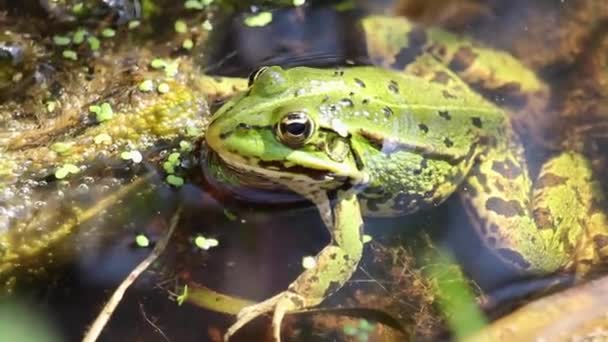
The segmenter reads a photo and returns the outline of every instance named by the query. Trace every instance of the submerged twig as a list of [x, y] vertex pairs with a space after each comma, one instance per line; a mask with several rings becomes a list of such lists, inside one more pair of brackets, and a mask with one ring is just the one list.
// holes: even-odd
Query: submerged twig
[[147, 316], [145, 312], [144, 307], [142, 303], [139, 303], [140, 311], [143, 317], [147, 323], [151, 326], [162, 336], [165, 341], [170, 342], [169, 338], [167, 336], [158, 325], [157, 325], [149, 318]]
[[181, 205], [171, 219], [169, 229], [167, 233], [157, 244], [149, 256], [138, 265], [117, 288], [111, 297], [97, 317], [83, 338], [82, 342], [93, 342], [97, 340], [116, 308], [122, 299], [126, 291], [132, 284], [163, 252], [178, 223], [181, 212]]

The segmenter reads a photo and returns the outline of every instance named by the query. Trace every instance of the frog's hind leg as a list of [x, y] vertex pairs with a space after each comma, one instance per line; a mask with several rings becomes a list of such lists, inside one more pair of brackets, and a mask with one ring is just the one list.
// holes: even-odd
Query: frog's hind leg
[[[536, 74], [511, 54], [485, 46], [465, 36], [454, 34], [439, 28], [424, 28], [404, 18], [379, 16], [367, 16], [362, 22], [371, 59], [378, 64], [400, 70], [405, 69], [423, 55], [431, 55], [457, 75], [493, 101], [498, 100], [501, 104], [516, 110], [525, 108], [539, 110], [544, 108], [549, 96], [548, 87]], [[435, 69], [439, 80], [443, 78], [441, 69]]]
[[[330, 244], [321, 250], [315, 258], [314, 265], [303, 272], [292, 282], [286, 290], [262, 302], [243, 308], [237, 316], [237, 321], [228, 330], [223, 339], [227, 340], [243, 326], [260, 315], [271, 312], [273, 313], [273, 335], [276, 341], [280, 341], [280, 334], [281, 322], [285, 314], [318, 305], [326, 298], [342, 287], [355, 270], [362, 255], [363, 245], [362, 237], [363, 233], [362, 228], [363, 224], [358, 199], [354, 193], [348, 192], [339, 195], [333, 210], [333, 221], [331, 221], [331, 213], [321, 213], [322, 217], [328, 226], [332, 238]], [[314, 202], [323, 212], [329, 203], [327, 197], [324, 193], [324, 201], [318, 196]]]
[[599, 205], [603, 200], [598, 183], [593, 180], [590, 166], [584, 157], [574, 153], [565, 153], [551, 159], [543, 165], [537, 181], [533, 185], [528, 175], [522, 148], [519, 144], [515, 143], [508, 148], [490, 153], [473, 169], [460, 192], [464, 205], [484, 243], [504, 261], [522, 271], [534, 274], [547, 274], [563, 267], [580, 267], [583, 272], [590, 264], [598, 261], [598, 252], [608, 252], [607, 220]]
[[546, 229], [552, 230], [554, 243], [563, 245], [564, 250], [569, 256], [567, 266], [574, 267], [579, 275], [586, 273], [591, 265], [608, 260], [608, 220], [605, 210], [605, 200], [599, 181], [594, 178], [590, 162], [582, 155], [572, 152], [565, 152], [551, 159], [544, 164], [535, 185], [534, 196], [534, 208], [533, 212], [537, 226], [541, 231]]

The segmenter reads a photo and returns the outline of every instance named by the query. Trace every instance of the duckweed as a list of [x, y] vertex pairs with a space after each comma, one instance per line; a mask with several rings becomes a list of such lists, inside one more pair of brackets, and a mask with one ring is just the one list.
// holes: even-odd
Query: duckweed
[[53, 151], [60, 154], [65, 154], [69, 153], [73, 145], [73, 143], [58, 142], [51, 144], [50, 149]]
[[198, 10], [202, 10], [204, 9], [204, 5], [200, 2], [196, 0], [189, 0], [184, 3], [184, 8], [187, 9]]
[[273, 18], [273, 16], [271, 12], [265, 11], [248, 17], [244, 19], [244, 23], [246, 26], [253, 27], [262, 27], [267, 25], [272, 22]]
[[73, 174], [77, 174], [80, 170], [77, 165], [71, 164], [64, 164], [64, 165], [60, 167], [56, 170], [54, 174], [57, 179], [63, 179], [67, 177], [68, 175]]
[[133, 151], [125, 151], [120, 154], [121, 159], [126, 160], [130, 160], [134, 163], [139, 163], [143, 160], [143, 156], [140, 152], [136, 150], [131, 150]]
[[193, 48], [194, 44], [194, 42], [190, 39], [185, 39], [182, 44], [182, 47], [187, 50], [189, 50]]
[[192, 151], [193, 148], [191, 143], [189, 141], [183, 140], [179, 142], [180, 150], [183, 152], [188, 152]]
[[159, 93], [164, 94], [169, 92], [170, 90], [170, 88], [168, 84], [166, 83], [162, 83], [158, 85], [157, 90]]
[[72, 50], [64, 50], [62, 53], [63, 58], [70, 60], [76, 61], [78, 58], [78, 56], [76, 52]]
[[101, 33], [102, 37], [107, 38], [111, 38], [115, 36], [116, 35], [116, 31], [114, 29], [110, 28], [104, 28]]
[[160, 58], [155, 58], [150, 62], [150, 66], [155, 69], [161, 69], [166, 67], [167, 63], [166, 61]]
[[183, 185], [184, 183], [184, 179], [181, 177], [170, 174], [166, 177], [166, 181], [167, 183], [176, 187], [179, 187]]
[[105, 102], [100, 105], [101, 106], [95, 105], [89, 107], [89, 111], [96, 114], [96, 120], [100, 122], [108, 121], [109, 120], [113, 118], [114, 114], [113, 110], [110, 104], [106, 102]]
[[150, 241], [148, 237], [146, 235], [142, 234], [138, 234], [135, 238], [135, 242], [137, 246], [142, 248], [146, 248], [150, 246]]
[[178, 19], [180, 20], [176, 20], [174, 24], [174, 30], [178, 33], [186, 33], [188, 29], [186, 22], [184, 20]]
[[62, 46], [66, 46], [70, 44], [71, 43], [71, 39], [69, 37], [65, 36], [56, 35], [54, 36], [53, 37], [53, 41], [55, 45]]
[[127, 27], [131, 30], [138, 28], [141, 24], [142, 23], [138, 20], [133, 20], [129, 22]]
[[202, 28], [207, 31], [211, 31], [213, 28], [213, 27], [210, 21], [209, 20], [205, 20], [202, 24]]
[[87, 31], [81, 28], [74, 33], [73, 38], [73, 42], [76, 44], [80, 44], [85, 41], [84, 40], [87, 33]]
[[153, 90], [154, 90], [154, 82], [151, 80], [144, 80], [139, 84], [138, 89], [143, 92], [149, 92]]
[[98, 145], [99, 145], [103, 144], [108, 145], [112, 143], [112, 138], [109, 134], [105, 133], [100, 133], [94, 137], [94, 143]]
[[198, 235], [194, 240], [194, 242], [195, 246], [199, 248], [204, 250], [208, 250], [213, 247], [215, 247], [219, 245], [219, 241], [217, 239], [211, 238], [207, 238], [201, 235]]
[[93, 36], [89, 36], [87, 39], [87, 43], [88, 43], [91, 50], [95, 51], [99, 50], [101, 42], [100, 41], [97, 37]]

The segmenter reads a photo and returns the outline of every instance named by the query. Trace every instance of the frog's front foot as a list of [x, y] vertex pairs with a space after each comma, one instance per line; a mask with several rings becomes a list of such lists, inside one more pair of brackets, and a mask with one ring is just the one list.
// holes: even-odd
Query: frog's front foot
[[304, 308], [305, 301], [303, 297], [289, 290], [287, 290], [276, 295], [264, 301], [244, 308], [238, 313], [236, 322], [229, 328], [224, 336], [224, 341], [228, 341], [238, 330], [251, 321], [259, 316], [269, 312], [274, 312], [272, 321], [273, 335], [275, 341], [280, 342], [280, 333], [282, 320], [286, 313]]

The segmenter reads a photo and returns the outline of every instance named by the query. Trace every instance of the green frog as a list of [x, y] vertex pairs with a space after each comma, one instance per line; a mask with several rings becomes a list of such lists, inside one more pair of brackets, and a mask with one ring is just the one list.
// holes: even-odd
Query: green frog
[[524, 274], [542, 275], [565, 269], [584, 272], [608, 253], [608, 233], [605, 213], [600, 209], [603, 198], [587, 160], [577, 153], [565, 151], [548, 159], [533, 180], [527, 165], [522, 144], [507, 113], [537, 107], [534, 99], [548, 95], [546, 86], [510, 54], [494, 50], [438, 29], [420, 29], [405, 20], [370, 17], [363, 24], [368, 33], [368, 45], [372, 57], [379, 56], [395, 70], [374, 66], [352, 66], [331, 69], [264, 67], [251, 76], [248, 89], [234, 97], [215, 113], [206, 133], [206, 142], [224, 177], [247, 187], [273, 191], [284, 190], [295, 192], [314, 203], [331, 235], [331, 242], [316, 255], [314, 264], [307, 268], [282, 292], [260, 303], [244, 308], [226, 334], [226, 340], [247, 323], [262, 314], [273, 312], [272, 326], [275, 339], [280, 340], [280, 326], [284, 314], [317, 305], [341, 287], [353, 274], [362, 255], [364, 240], [362, 216], [400, 216], [435, 207], [454, 194], [459, 196], [483, 243], [507, 265]]

